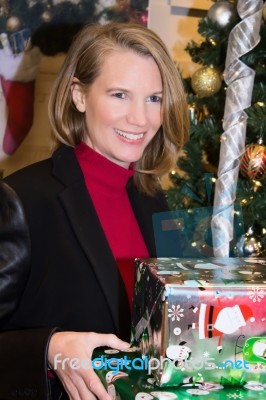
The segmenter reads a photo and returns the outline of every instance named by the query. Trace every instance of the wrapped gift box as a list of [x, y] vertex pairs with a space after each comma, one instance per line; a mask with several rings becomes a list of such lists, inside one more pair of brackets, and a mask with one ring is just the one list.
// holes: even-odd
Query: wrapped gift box
[[266, 259], [245, 259], [230, 258], [214, 259], [200, 259], [166, 258], [164, 259], [137, 259], [133, 307], [132, 342], [141, 348], [142, 356], [149, 356], [149, 369], [159, 386], [178, 386], [186, 384], [197, 384], [212, 383], [226, 386], [244, 386], [249, 382], [266, 385]]
[[148, 374], [146, 358], [142, 359], [140, 352], [132, 352], [133, 348], [126, 352], [121, 352], [111, 349], [103, 351], [95, 351], [93, 365], [98, 375], [109, 394], [113, 400], [189, 400], [193, 398], [211, 400], [227, 400], [232, 399], [265, 400], [266, 396], [266, 385], [255, 381], [248, 382], [242, 387], [235, 386], [233, 387], [225, 387], [220, 384], [212, 382], [188, 382], [179, 387], [166, 387], [158, 388], [153, 377]]

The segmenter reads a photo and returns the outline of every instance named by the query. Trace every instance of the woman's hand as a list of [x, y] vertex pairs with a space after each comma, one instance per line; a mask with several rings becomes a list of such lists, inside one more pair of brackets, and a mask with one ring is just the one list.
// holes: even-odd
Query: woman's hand
[[[130, 344], [121, 340], [116, 336], [112, 334], [99, 334], [91, 332], [87, 333], [83, 332], [56, 332], [52, 337], [50, 341], [48, 353], [48, 360], [51, 366], [56, 372], [71, 400], [90, 400], [98, 398], [100, 400], [112, 400], [91, 366], [87, 368], [82, 367], [81, 362], [91, 360], [93, 350], [98, 347], [106, 346], [123, 351], [128, 348]], [[80, 368], [73, 368], [74, 362]], [[73, 359], [77, 360], [72, 362], [72, 369], [70, 364]]]

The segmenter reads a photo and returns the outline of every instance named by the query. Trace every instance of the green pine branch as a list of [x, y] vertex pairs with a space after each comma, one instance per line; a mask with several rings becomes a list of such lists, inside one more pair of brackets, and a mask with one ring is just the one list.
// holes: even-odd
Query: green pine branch
[[254, 104], [246, 110], [245, 111], [248, 116], [248, 127], [252, 129], [254, 133], [258, 135], [259, 136], [257, 137], [262, 136], [264, 142], [266, 142], [266, 103], [264, 106], [260, 106], [256, 104]]
[[225, 27], [221, 27], [218, 23], [213, 21], [210, 18], [206, 17], [199, 21], [198, 28], [198, 32], [200, 35], [208, 40], [211, 40], [225, 44], [227, 43], [229, 34], [232, 29], [239, 20], [239, 17], [232, 18], [230, 22]]
[[224, 68], [224, 60], [222, 56], [224, 52], [223, 48], [221, 47], [219, 43], [213, 44], [211, 41], [207, 40], [199, 44], [195, 43], [197, 42], [192, 41], [187, 45], [185, 49], [190, 55], [193, 62], [204, 65], [208, 66], [213, 65], [222, 72]]

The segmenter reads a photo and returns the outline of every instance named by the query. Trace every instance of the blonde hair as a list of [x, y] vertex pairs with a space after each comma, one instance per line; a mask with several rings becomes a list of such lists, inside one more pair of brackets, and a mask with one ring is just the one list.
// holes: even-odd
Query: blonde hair
[[54, 135], [57, 143], [63, 143], [73, 147], [77, 146], [87, 135], [84, 113], [80, 113], [73, 104], [71, 92], [71, 87], [74, 77], [78, 78], [82, 85], [86, 87], [92, 84], [101, 72], [101, 67], [105, 58], [111, 52], [119, 48], [131, 50], [145, 57], [151, 57], [155, 60], [161, 75], [163, 88], [162, 105], [163, 122], [158, 132], [146, 148], [141, 159], [135, 163], [134, 181], [138, 189], [148, 194], [154, 194], [159, 186], [159, 178], [168, 172], [174, 164], [179, 150], [187, 140], [189, 127], [187, 102], [183, 87], [182, 79], [166, 47], [159, 37], [151, 30], [140, 25], [128, 23], [111, 23], [104, 25], [88, 25], [81, 30], [72, 44], [65, 61], [56, 79], [51, 93], [48, 112]]

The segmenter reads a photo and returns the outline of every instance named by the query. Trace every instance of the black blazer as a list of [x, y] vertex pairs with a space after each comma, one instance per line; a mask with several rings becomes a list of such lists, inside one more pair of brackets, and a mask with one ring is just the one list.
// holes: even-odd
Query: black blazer
[[[48, 395], [46, 377], [46, 354], [50, 336], [56, 327], [63, 330], [90, 331], [116, 334], [123, 339], [129, 340], [130, 312], [124, 285], [90, 197], [86, 188], [83, 176], [72, 148], [62, 145], [49, 159], [25, 168], [9, 176], [0, 185], [0, 376], [0, 399], [14, 399], [25, 393], [27, 398], [46, 399]], [[128, 195], [149, 252], [150, 256], [156, 256], [152, 224], [152, 213], [169, 210], [163, 192], [158, 192], [154, 198], [139, 192], [131, 180], [128, 185]]]

